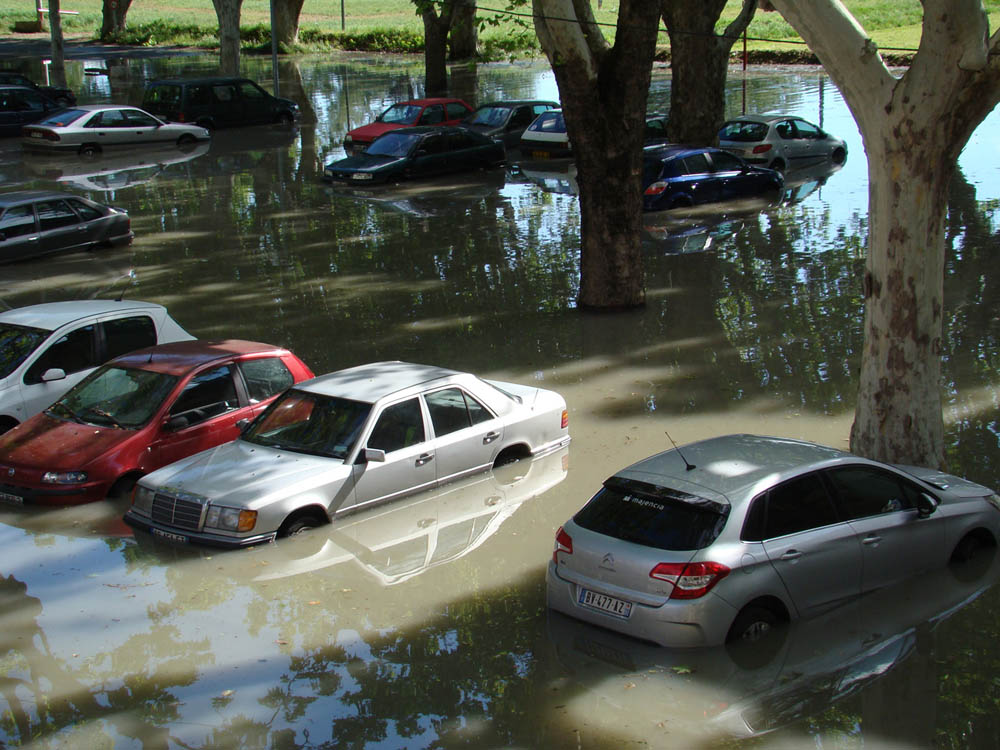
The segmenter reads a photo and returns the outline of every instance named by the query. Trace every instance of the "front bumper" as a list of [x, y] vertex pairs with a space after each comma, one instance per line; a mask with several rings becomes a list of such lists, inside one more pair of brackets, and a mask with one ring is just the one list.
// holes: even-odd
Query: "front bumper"
[[75, 505], [95, 502], [104, 499], [109, 488], [106, 482], [91, 482], [78, 485], [48, 485], [44, 487], [30, 487], [7, 484], [0, 484], [0, 504], [9, 505], [38, 505], [42, 506]]
[[155, 523], [151, 519], [137, 513], [133, 509], [129, 509], [124, 516], [124, 521], [134, 528], [148, 533], [159, 538], [180, 544], [196, 544], [220, 548], [235, 549], [273, 541], [277, 533], [272, 532], [244, 537], [237, 537], [221, 534], [170, 527]]

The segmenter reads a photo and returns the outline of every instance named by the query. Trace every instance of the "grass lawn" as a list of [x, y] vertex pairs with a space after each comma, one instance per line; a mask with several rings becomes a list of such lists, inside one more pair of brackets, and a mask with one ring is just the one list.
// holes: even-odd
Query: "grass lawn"
[[[344, 32], [359, 35], [386, 30], [404, 32], [412, 38], [422, 36], [422, 23], [411, 0], [304, 0], [299, 28], [327, 35], [340, 35], [342, 7], [344, 12]], [[217, 24], [212, 0], [134, 0], [128, 14], [129, 27], [134, 30], [148, 25], [156, 28], [145, 36], [146, 43], [190, 43], [211, 45]], [[922, 13], [921, 0], [844, 0], [847, 6], [880, 47], [915, 49], [919, 43]], [[799, 48], [781, 41], [800, 40], [779, 13], [758, 11], [748, 31], [750, 49], [786, 50]], [[61, 0], [62, 9], [77, 12], [76, 16], [64, 16], [64, 31], [68, 37], [96, 38], [101, 24], [102, 0]], [[479, 13], [481, 18], [506, 18], [498, 26], [486, 25], [480, 34], [483, 40], [512, 39], [523, 33], [510, 18], [498, 12], [505, 8], [506, 0], [480, 0]], [[0, 0], [0, 34], [12, 34], [14, 21], [34, 19], [34, 0]], [[242, 27], [269, 26], [269, 0], [245, 0], [242, 6]], [[605, 24], [606, 34], [613, 35], [619, 0], [604, 0], [595, 11], [598, 21]], [[729, 0], [718, 28], [722, 29], [740, 10], [741, 0]], [[993, 29], [1000, 21], [1000, 0], [984, 0]], [[529, 26], [528, 37], [534, 38], [529, 18], [521, 17]], [[667, 37], [663, 32], [660, 43], [667, 45]], [[530, 13], [530, 2], [522, 12]]]

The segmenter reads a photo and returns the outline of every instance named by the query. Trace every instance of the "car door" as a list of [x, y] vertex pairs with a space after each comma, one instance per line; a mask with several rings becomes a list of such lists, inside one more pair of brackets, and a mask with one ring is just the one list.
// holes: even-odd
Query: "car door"
[[212, 84], [211, 90], [213, 102], [211, 108], [213, 118], [217, 126], [230, 126], [242, 123], [242, 108], [240, 104], [239, 93], [235, 84], [230, 82]]
[[412, 176], [428, 176], [442, 173], [448, 171], [449, 159], [450, 158], [446, 136], [442, 133], [431, 133], [423, 137], [414, 152], [414, 157], [406, 171]]
[[437, 481], [441, 483], [455, 479], [463, 475], [485, 470], [492, 466], [504, 433], [504, 423], [484, 405], [463, 389], [458, 387], [449, 387], [432, 391], [423, 395], [433, 430]]
[[398, 497], [410, 492], [435, 486], [437, 478], [434, 449], [428, 441], [424, 415], [420, 399], [414, 397], [384, 407], [377, 416], [363, 447], [384, 452], [384, 460], [370, 460], [355, 464], [353, 470], [355, 483], [354, 496], [345, 501], [341, 508], [354, 507]]
[[821, 160], [829, 155], [829, 149], [825, 141], [827, 136], [821, 129], [802, 119], [794, 119], [792, 123], [795, 130], [795, 136], [794, 140], [796, 149], [796, 166], [812, 163]]
[[826, 472], [837, 503], [859, 537], [863, 558], [861, 587], [864, 591], [880, 588], [905, 579], [917, 573], [944, 565], [950, 552], [945, 546], [945, 519], [943, 514], [935, 513], [922, 517], [917, 509], [920, 488], [897, 474], [874, 466], [859, 465], [831, 469]]
[[81, 250], [89, 247], [95, 230], [92, 222], [84, 222], [65, 199], [55, 198], [35, 202], [35, 209], [38, 221], [39, 235], [38, 249], [40, 253]]
[[89, 143], [95, 143], [102, 148], [120, 145], [128, 140], [128, 121], [122, 109], [109, 109], [100, 111], [90, 118], [83, 126], [86, 132], [81, 134], [84, 142]]
[[237, 85], [243, 116], [243, 123], [249, 125], [271, 123], [274, 118], [272, 103], [272, 97], [266, 92], [254, 83], [250, 81], [242, 81]]
[[699, 204], [715, 202], [719, 200], [719, 185], [712, 171], [711, 164], [705, 152], [698, 152], [686, 155], [681, 160], [683, 167], [680, 174], [673, 183], [674, 192], [678, 192], [676, 188], [688, 195], [694, 204]]
[[809, 616], [858, 595], [861, 591], [862, 555], [855, 528], [840, 518], [822, 476], [815, 472], [783, 482], [754, 502], [766, 501], [763, 546], [768, 558], [784, 584], [791, 599], [802, 616]]
[[0, 261], [7, 262], [31, 257], [40, 253], [40, 237], [38, 231], [33, 203], [27, 203], [8, 207], [0, 218]]
[[711, 152], [710, 156], [712, 164], [713, 176], [717, 183], [717, 200], [726, 201], [753, 196], [755, 192], [755, 186], [745, 173], [744, 164], [738, 157], [721, 150]]
[[[46, 408], [100, 365], [97, 342], [97, 324], [92, 321], [68, 326], [55, 333], [42, 346], [28, 365], [21, 382], [21, 390], [26, 416], [31, 416]], [[65, 376], [59, 379], [47, 381], [42, 379], [45, 373], [54, 369], [62, 370]]]
[[235, 363], [205, 367], [189, 378], [167, 408], [165, 418], [161, 418], [159, 430], [151, 441], [147, 457], [142, 466], [145, 473], [198, 452], [237, 438], [240, 432], [237, 422], [250, 415], [251, 410], [237, 388]]
[[802, 165], [808, 158], [814, 142], [807, 138], [797, 130], [796, 121], [792, 119], [788, 119], [776, 124], [775, 129], [781, 148], [781, 154], [785, 159], [787, 166], [791, 168]]
[[127, 144], [153, 142], [171, 139], [168, 131], [161, 129], [162, 123], [148, 114], [138, 109], [123, 110], [126, 122], [122, 138], [122, 142]]

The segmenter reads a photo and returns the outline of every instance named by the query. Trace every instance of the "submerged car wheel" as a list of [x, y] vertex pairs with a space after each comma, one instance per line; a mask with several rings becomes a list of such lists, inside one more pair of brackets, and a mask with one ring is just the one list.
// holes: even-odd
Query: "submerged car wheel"
[[727, 636], [727, 642], [733, 642], [737, 641], [752, 642], [760, 640], [767, 636], [778, 624], [779, 618], [773, 611], [765, 607], [757, 605], [750, 605], [742, 610], [734, 621]]
[[14, 419], [9, 417], [2, 417], [0, 420], [0, 434], [2, 434], [17, 426], [18, 422]]
[[177, 141], [177, 146], [188, 146], [192, 145], [196, 142], [196, 138], [192, 134], [188, 133], [183, 133], [185, 134], [180, 135]]
[[768, 165], [770, 169], [774, 170], [778, 172], [784, 172], [786, 166], [784, 160], [779, 158], [774, 160]]
[[312, 515], [303, 515], [291, 519], [285, 522], [278, 533], [278, 537], [289, 537], [298, 535], [310, 529], [316, 528], [324, 524], [320, 519]]
[[92, 158], [98, 156], [101, 152], [100, 146], [96, 144], [83, 144], [78, 150], [78, 154], [83, 157]]

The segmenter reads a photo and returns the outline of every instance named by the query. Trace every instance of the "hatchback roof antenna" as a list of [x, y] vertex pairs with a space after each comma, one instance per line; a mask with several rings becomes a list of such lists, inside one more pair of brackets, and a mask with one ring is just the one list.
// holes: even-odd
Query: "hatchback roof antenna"
[[120, 293], [116, 299], [117, 302], [121, 302], [128, 287], [136, 284], [136, 276], [135, 269], [131, 268], [128, 273], [123, 275], [121, 278], [126, 278], [131, 280], [131, 284], [126, 284], [122, 289]]
[[684, 462], [687, 471], [690, 471], [696, 468], [696, 465], [689, 463], [682, 453], [680, 449], [669, 434], [668, 430], [664, 430], [666, 435], [677, 452]]

